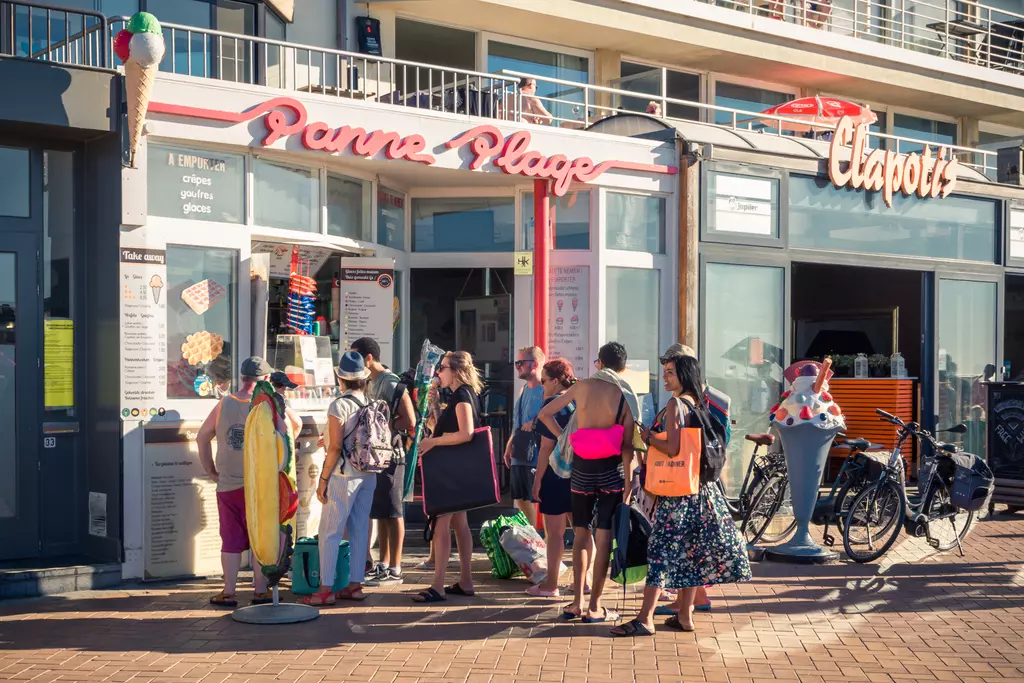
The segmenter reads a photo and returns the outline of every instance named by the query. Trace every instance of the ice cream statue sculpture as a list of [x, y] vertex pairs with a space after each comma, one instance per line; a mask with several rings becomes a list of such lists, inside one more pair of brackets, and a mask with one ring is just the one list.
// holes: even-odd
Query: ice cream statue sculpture
[[797, 524], [795, 535], [790, 541], [767, 552], [767, 558], [786, 561], [822, 562], [834, 559], [834, 554], [816, 543], [809, 534], [809, 525], [830, 448], [835, 437], [845, 426], [845, 417], [829, 392], [828, 381], [832, 375], [830, 357], [822, 363], [811, 361], [800, 361], [787, 368], [783, 374], [789, 386], [778, 404], [771, 409], [769, 420], [780, 436], [785, 456], [791, 492], [793, 511]]
[[127, 120], [130, 164], [134, 167], [136, 152], [140, 143], [148, 106], [153, 90], [157, 73], [165, 52], [165, 44], [160, 24], [154, 15], [146, 12], [139, 12], [130, 18], [125, 28], [117, 33], [113, 40], [113, 51], [125, 65], [125, 89], [127, 105]]

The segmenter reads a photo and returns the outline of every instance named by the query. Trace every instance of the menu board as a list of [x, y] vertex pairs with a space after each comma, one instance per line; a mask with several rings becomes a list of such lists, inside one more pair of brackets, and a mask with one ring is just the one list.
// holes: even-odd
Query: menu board
[[997, 479], [1006, 479], [1024, 481], [1024, 384], [1012, 383], [989, 383], [987, 426], [987, 462]]
[[148, 211], [150, 215], [177, 218], [233, 223], [242, 223], [244, 214], [244, 156], [155, 144], [149, 144], [148, 149]]
[[163, 415], [164, 408], [167, 350], [166, 305], [166, 253], [162, 250], [122, 247], [120, 251], [121, 315], [121, 414], [124, 419], [137, 419], [143, 416]]
[[47, 319], [44, 323], [44, 389], [46, 409], [61, 409], [74, 407], [74, 322], [69, 319]]
[[[291, 272], [291, 259], [294, 245], [266, 242], [253, 242], [251, 249], [251, 254], [269, 254], [269, 277], [277, 279], [289, 279]], [[308, 274], [314, 277], [334, 251], [332, 249], [307, 246], [299, 246], [299, 259], [308, 262], [309, 266]]]
[[588, 378], [591, 365], [588, 358], [589, 348], [590, 315], [589, 296], [589, 266], [573, 266], [571, 267], [551, 267], [549, 273], [549, 358], [564, 358], [572, 364], [577, 377]]
[[221, 573], [219, 528], [216, 485], [205, 473], [199, 461], [196, 437], [201, 424], [197, 422], [162, 426], [157, 423], [147, 424], [144, 434], [143, 470], [144, 520], [144, 578], [149, 579], [215, 575]]
[[373, 338], [380, 346], [383, 364], [392, 367], [393, 355], [393, 328], [395, 309], [394, 260], [383, 258], [342, 258], [340, 283], [341, 315], [341, 349], [348, 350], [354, 341], [363, 337]]

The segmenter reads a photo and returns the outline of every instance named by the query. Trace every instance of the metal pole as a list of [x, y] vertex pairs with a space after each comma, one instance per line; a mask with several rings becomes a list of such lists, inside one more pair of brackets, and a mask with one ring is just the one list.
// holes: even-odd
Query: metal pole
[[548, 194], [548, 180], [534, 180], [534, 249], [533, 266], [534, 288], [534, 344], [547, 353], [549, 349], [548, 341], [549, 321], [549, 279], [548, 254], [550, 247], [550, 202]]

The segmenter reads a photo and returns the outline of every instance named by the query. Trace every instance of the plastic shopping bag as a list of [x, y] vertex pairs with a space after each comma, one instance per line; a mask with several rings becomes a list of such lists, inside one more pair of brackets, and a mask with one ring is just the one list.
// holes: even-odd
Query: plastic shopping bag
[[[534, 584], [541, 584], [547, 577], [546, 544], [534, 527], [520, 527], [516, 526], [503, 530], [500, 537], [501, 545], [524, 575]], [[559, 576], [568, 569], [561, 562], [558, 570]]]

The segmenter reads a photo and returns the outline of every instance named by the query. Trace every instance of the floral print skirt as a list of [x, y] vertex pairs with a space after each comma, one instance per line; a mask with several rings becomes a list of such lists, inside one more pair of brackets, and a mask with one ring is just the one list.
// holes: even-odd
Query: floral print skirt
[[679, 497], [662, 497], [658, 501], [648, 548], [648, 568], [647, 585], [661, 588], [678, 589], [751, 580], [751, 572], [745, 540], [733, 521], [721, 492], [715, 484], [704, 484], [698, 494]]

